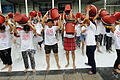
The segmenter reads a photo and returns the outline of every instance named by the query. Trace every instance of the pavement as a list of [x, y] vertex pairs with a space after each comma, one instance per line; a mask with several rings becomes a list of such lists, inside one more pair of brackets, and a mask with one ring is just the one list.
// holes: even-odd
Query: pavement
[[51, 70], [47, 72], [48, 71], [38, 71], [35, 73], [34, 73], [30, 71], [26, 73], [22, 72], [24, 71], [10, 72], [12, 73], [4, 72], [0, 72], [0, 80], [120, 80], [120, 74], [113, 74], [113, 69], [109, 67], [105, 67], [101, 68], [102, 67], [98, 68], [97, 69], [97, 73], [94, 75], [89, 75], [86, 73], [90, 70], [88, 68], [84, 69], [78, 69], [74, 70], [70, 69], [66, 70]]

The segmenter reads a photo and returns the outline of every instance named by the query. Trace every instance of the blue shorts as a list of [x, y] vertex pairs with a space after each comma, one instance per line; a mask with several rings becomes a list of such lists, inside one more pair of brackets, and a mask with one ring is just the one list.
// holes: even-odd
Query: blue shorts
[[80, 36], [80, 40], [85, 40], [85, 35], [81, 34]]

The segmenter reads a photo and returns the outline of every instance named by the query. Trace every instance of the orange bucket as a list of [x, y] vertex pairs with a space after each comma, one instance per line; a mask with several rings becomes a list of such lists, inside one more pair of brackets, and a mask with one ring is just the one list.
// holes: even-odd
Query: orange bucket
[[50, 13], [51, 17], [53, 20], [57, 20], [59, 17], [58, 9], [56, 8], [52, 9], [51, 9]]
[[66, 23], [65, 28], [66, 33], [69, 34], [74, 34], [75, 30], [75, 24], [71, 22], [67, 22], [69, 23]]

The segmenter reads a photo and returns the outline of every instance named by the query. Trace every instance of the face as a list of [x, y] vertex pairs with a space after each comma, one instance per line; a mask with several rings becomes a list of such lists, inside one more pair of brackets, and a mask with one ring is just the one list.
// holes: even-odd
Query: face
[[48, 25], [50, 29], [53, 25], [52, 21], [49, 21], [48, 24]]

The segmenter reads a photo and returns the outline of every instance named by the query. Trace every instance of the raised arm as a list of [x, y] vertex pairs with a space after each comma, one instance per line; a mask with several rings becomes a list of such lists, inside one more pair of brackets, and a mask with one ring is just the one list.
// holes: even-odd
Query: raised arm
[[59, 24], [56, 30], [57, 32], [61, 27], [61, 14], [59, 18], [59, 23], [57, 24]]
[[45, 25], [45, 21], [44, 23], [46, 16], [47, 18], [48, 12], [47, 10], [47, 12], [42, 19], [42, 25], [44, 28]]

